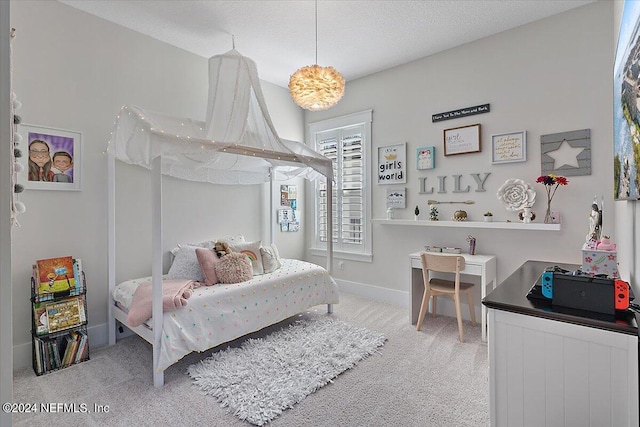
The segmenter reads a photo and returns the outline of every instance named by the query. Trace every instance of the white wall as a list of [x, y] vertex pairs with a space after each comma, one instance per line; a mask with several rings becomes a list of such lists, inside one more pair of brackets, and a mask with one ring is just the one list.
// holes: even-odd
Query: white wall
[[[262, 89], [266, 98], [273, 101], [267, 105], [275, 127], [282, 138], [297, 141], [304, 141], [304, 111], [292, 101], [288, 91], [271, 83], [262, 83]], [[281, 257], [303, 259], [305, 251], [305, 245], [304, 232], [280, 232], [277, 224], [265, 224], [265, 228], [275, 225], [274, 237]], [[284, 181], [273, 181], [273, 208], [275, 212], [280, 206], [280, 185], [297, 185], [299, 200], [305, 200], [305, 180], [301, 178]], [[297, 211], [298, 218], [303, 222], [306, 215], [304, 204], [300, 204]], [[274, 223], [278, 217], [274, 211]], [[264, 214], [264, 218], [268, 221], [269, 216]]]
[[[170, 115], [204, 120], [208, 89], [208, 63], [206, 59], [160, 42], [57, 2], [13, 1], [11, 5], [11, 24], [19, 30], [14, 46], [15, 91], [24, 105], [20, 112], [25, 123], [82, 131], [83, 179], [81, 192], [26, 190], [20, 197], [28, 211], [19, 217], [22, 227], [14, 230], [12, 246], [13, 259], [14, 345], [15, 368], [29, 364], [31, 359], [29, 290], [30, 266], [37, 259], [68, 255], [82, 258], [88, 281], [88, 315], [92, 347], [106, 343], [107, 297], [106, 271], [107, 267], [106, 172], [107, 159], [104, 153], [115, 117], [122, 105], [131, 104]], [[165, 178], [163, 182], [165, 231], [163, 245], [168, 250], [178, 243], [205, 240], [241, 232], [254, 241], [261, 237], [262, 186], [214, 186]], [[150, 274], [150, 174], [147, 170], [118, 163], [117, 169], [117, 280]], [[282, 137], [301, 140], [304, 132], [301, 112], [290, 100], [285, 89], [265, 83], [264, 93], [273, 120]], [[285, 256], [301, 257], [303, 252], [303, 233], [291, 233], [282, 251]]]
[[[426, 214], [428, 199], [450, 200], [473, 199], [476, 205], [464, 206], [474, 220], [487, 210], [493, 210], [496, 220], [515, 219], [514, 214], [506, 212], [495, 197], [496, 190], [508, 178], [523, 178], [538, 191], [537, 215], [543, 214], [544, 189], [533, 181], [540, 173], [540, 135], [587, 128], [592, 130], [592, 176], [570, 177], [569, 187], [560, 189], [552, 205], [562, 213], [562, 232], [475, 230], [471, 233], [478, 239], [478, 252], [497, 254], [499, 281], [528, 259], [580, 263], [580, 248], [588, 228], [588, 215], [593, 195], [605, 196], [605, 210], [613, 206], [611, 154], [612, 69], [614, 50], [613, 3], [599, 2], [349, 83], [345, 97], [337, 106], [325, 112], [303, 114], [289, 99], [286, 90], [266, 83], [263, 88], [275, 126], [282, 137], [299, 140], [303, 133], [302, 124], [372, 108], [374, 112], [372, 148], [406, 141], [409, 165], [407, 189], [409, 207], [398, 216], [413, 219], [412, 209], [417, 203]], [[30, 316], [28, 283], [31, 263], [36, 259], [69, 254], [83, 258], [89, 282], [89, 323], [93, 331], [103, 328], [106, 321], [106, 159], [103, 153], [115, 115], [122, 104], [135, 104], [164, 113], [202, 119], [206, 106], [207, 60], [55, 2], [13, 1], [11, 21], [20, 35], [14, 44], [16, 92], [24, 105], [20, 112], [25, 122], [83, 131], [83, 192], [26, 191], [20, 195], [28, 210], [21, 217], [22, 227], [13, 231], [13, 273], [15, 367], [30, 363]], [[165, 249], [175, 243], [241, 232], [252, 238], [259, 238], [260, 189], [200, 185], [165, 179], [165, 198], [187, 204], [189, 222], [184, 224], [184, 207], [173, 208], [165, 205], [166, 224]], [[333, 271], [339, 281], [371, 284], [386, 294], [403, 295], [409, 290], [408, 254], [430, 244], [466, 247], [467, 229], [394, 227], [373, 225], [374, 264], [345, 261], [345, 269]], [[118, 255], [120, 279], [149, 273], [148, 173], [142, 170], [118, 164]], [[483, 193], [454, 194], [450, 185], [446, 194], [418, 195], [418, 176], [435, 182], [437, 175], [465, 174], [491, 172]], [[490, 134], [527, 129], [528, 149], [526, 163], [491, 165], [489, 146]], [[442, 153], [442, 129], [481, 122], [483, 152], [445, 158]], [[431, 114], [489, 102], [491, 113], [432, 124]], [[414, 170], [415, 148], [427, 145], [437, 146], [436, 170], [427, 172]], [[302, 256], [302, 233], [276, 233], [276, 242], [284, 256]], [[372, 189], [374, 218], [384, 218], [384, 185], [378, 185], [374, 173]], [[628, 244], [627, 231], [618, 219], [617, 203], [615, 236], [620, 244]], [[449, 217], [458, 205], [443, 205], [440, 209], [442, 219]], [[613, 218], [605, 213], [605, 231], [613, 230]], [[324, 265], [324, 258], [307, 255], [307, 259]], [[302, 196], [304, 200], [304, 182], [296, 180]], [[312, 208], [306, 203], [303, 219]], [[275, 190], [274, 203], [277, 208], [278, 196]]]
[[[592, 172], [590, 176], [569, 177], [569, 185], [558, 190], [551, 206], [563, 216], [561, 232], [415, 227], [404, 227], [373, 224], [373, 264], [344, 260], [344, 270], [333, 271], [337, 279], [374, 285], [386, 289], [405, 292], [409, 290], [408, 254], [419, 250], [426, 244], [469, 248], [465, 238], [470, 234], [477, 238], [477, 253], [496, 254], [498, 261], [498, 280], [503, 280], [527, 259], [580, 263], [582, 245], [588, 230], [588, 216], [594, 195], [604, 196], [606, 212], [612, 212], [612, 123], [613, 5], [609, 2], [597, 2], [401, 66], [349, 82], [343, 100], [330, 110], [305, 115], [307, 123], [373, 108], [372, 152], [377, 153], [377, 147], [407, 142], [407, 209], [396, 213], [396, 218], [412, 219], [414, 205], [420, 205], [423, 218], [427, 218], [427, 200], [475, 200], [475, 205], [439, 205], [440, 219], [450, 219], [456, 209], [464, 208], [473, 220], [481, 220], [484, 212], [491, 209], [496, 221], [517, 220], [515, 213], [507, 212], [496, 198], [496, 190], [509, 178], [522, 178], [538, 191], [534, 210], [540, 222], [544, 214], [546, 194], [542, 185], [534, 182], [540, 174], [540, 135], [590, 128], [591, 132]], [[528, 146], [526, 162], [491, 165], [490, 135], [526, 129]], [[482, 153], [443, 157], [443, 129], [481, 123]], [[432, 114], [490, 102], [491, 113], [435, 123], [430, 122]], [[417, 171], [415, 167], [416, 147], [436, 146], [436, 168], [432, 171]], [[385, 185], [378, 185], [374, 170], [372, 176], [373, 218], [385, 218]], [[440, 175], [449, 175], [446, 194], [425, 194], [419, 194], [418, 177], [428, 177], [428, 182], [435, 183]], [[463, 174], [464, 183], [472, 186], [470, 193], [453, 194], [452, 174]], [[485, 184], [486, 192], [475, 192], [475, 185], [468, 173], [491, 173]], [[613, 216], [605, 214], [605, 233], [613, 234]], [[619, 233], [618, 240], [627, 239], [626, 233]], [[307, 254], [308, 259], [319, 262], [319, 258]]]

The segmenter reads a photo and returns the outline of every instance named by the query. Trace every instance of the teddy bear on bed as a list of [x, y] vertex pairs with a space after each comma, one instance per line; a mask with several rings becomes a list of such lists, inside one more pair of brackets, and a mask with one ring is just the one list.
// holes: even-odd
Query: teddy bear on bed
[[214, 250], [218, 257], [219, 258], [221, 258], [226, 255], [232, 253], [232, 251], [228, 243], [223, 241], [216, 241], [214, 245]]

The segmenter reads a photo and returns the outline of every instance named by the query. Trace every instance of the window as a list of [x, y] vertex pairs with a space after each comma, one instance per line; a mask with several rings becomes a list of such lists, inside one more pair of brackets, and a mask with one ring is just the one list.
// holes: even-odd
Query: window
[[[371, 261], [371, 234], [370, 215], [371, 209], [369, 184], [370, 164], [369, 154], [372, 111], [363, 112], [315, 123], [309, 124], [309, 133], [316, 150], [333, 161], [334, 182], [333, 191], [333, 237], [334, 257], [366, 261]], [[315, 233], [314, 252], [325, 251], [328, 237], [327, 216], [327, 190], [325, 182], [315, 182]]]

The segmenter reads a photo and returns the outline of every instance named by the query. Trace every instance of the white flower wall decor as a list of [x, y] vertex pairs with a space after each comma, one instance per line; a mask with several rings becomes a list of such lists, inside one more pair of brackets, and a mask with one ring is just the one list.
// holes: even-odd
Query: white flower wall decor
[[534, 189], [527, 183], [520, 179], [511, 178], [505, 181], [505, 183], [497, 190], [497, 197], [505, 206], [508, 211], [517, 211], [526, 207], [532, 207], [535, 201], [536, 193]]

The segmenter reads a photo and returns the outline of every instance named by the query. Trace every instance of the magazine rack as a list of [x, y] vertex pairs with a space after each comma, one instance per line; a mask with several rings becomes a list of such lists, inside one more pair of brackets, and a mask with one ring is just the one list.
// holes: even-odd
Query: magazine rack
[[32, 331], [32, 357], [33, 369], [38, 376], [74, 365], [89, 360], [89, 346], [87, 330], [87, 310], [85, 273], [78, 269], [75, 286], [63, 291], [43, 294], [38, 292], [38, 278], [34, 268], [34, 274], [31, 279]]

